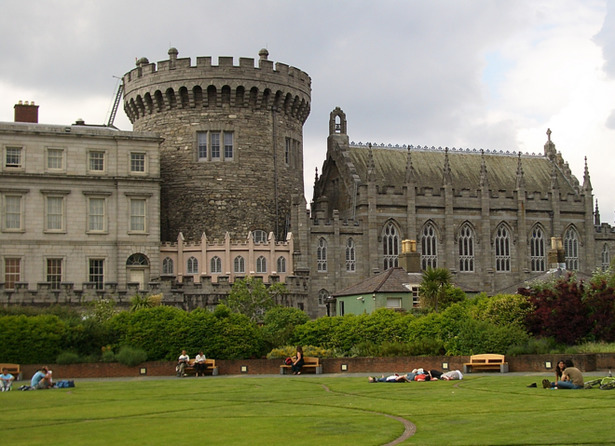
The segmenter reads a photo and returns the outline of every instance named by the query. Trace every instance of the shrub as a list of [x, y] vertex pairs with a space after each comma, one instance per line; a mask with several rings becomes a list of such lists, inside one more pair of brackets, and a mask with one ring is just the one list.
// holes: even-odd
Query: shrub
[[107, 363], [111, 362], [115, 362], [117, 361], [115, 353], [111, 350], [106, 350], [102, 353], [102, 357], [101, 358], [103, 362], [107, 362]]
[[67, 352], [63, 352], [58, 355], [56, 359], [56, 364], [73, 364], [83, 362], [82, 359], [77, 353], [68, 351]]
[[125, 365], [130, 366], [135, 366], [140, 364], [147, 360], [147, 353], [143, 350], [139, 348], [135, 348], [130, 346], [121, 346], [120, 350], [116, 356], [118, 362]]

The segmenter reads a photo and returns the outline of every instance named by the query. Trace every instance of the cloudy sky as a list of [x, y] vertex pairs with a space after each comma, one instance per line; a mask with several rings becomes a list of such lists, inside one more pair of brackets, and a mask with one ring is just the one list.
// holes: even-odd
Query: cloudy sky
[[[338, 105], [346, 112], [350, 141], [518, 151], [542, 153], [548, 127], [552, 130], [552, 139], [581, 183], [585, 156], [603, 221], [614, 224], [615, 194], [611, 194], [615, 143], [615, 0], [429, 0], [327, 0], [211, 0], [141, 1], [3, 0], [0, 21], [0, 121], [13, 121], [13, 105], [22, 99], [38, 103], [40, 123], [69, 124], [82, 117], [89, 124], [106, 122], [119, 78], [133, 67], [136, 58], [146, 57], [152, 62], [166, 60], [169, 47], [177, 47], [181, 57], [213, 56], [253, 57], [257, 60], [259, 48], [267, 47], [270, 61], [286, 63], [306, 71], [312, 78], [312, 110], [304, 129], [306, 197], [310, 201], [315, 169], [324, 163], [329, 112]], [[125, 131], [133, 128], [121, 109], [114, 124]]]

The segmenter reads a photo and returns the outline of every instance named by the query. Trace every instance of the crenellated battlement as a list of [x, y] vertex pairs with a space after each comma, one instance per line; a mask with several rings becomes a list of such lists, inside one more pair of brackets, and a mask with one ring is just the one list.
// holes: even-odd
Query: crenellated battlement
[[260, 58], [256, 64], [254, 58], [240, 58], [238, 66], [234, 64], [234, 57], [218, 56], [218, 64], [212, 63], [212, 57], [197, 57], [196, 65], [192, 65], [190, 58], [177, 58], [178, 51], [172, 47], [169, 51], [169, 60], [152, 63], [146, 58], [138, 59], [136, 67], [124, 75], [124, 108], [132, 123], [144, 116], [176, 109], [250, 108], [267, 110], [273, 108], [304, 123], [310, 113], [311, 87], [311, 79], [308, 74], [296, 68], [283, 63], [269, 61], [267, 49], [259, 52]]

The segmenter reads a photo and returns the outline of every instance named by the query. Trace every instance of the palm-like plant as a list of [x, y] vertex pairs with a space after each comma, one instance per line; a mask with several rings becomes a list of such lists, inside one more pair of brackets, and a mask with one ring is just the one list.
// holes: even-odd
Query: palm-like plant
[[447, 290], [450, 286], [452, 276], [449, 270], [445, 268], [429, 268], [422, 273], [422, 282], [419, 289], [419, 293], [421, 300], [421, 306], [429, 308], [433, 308], [435, 312], [438, 312], [438, 301], [444, 297]]

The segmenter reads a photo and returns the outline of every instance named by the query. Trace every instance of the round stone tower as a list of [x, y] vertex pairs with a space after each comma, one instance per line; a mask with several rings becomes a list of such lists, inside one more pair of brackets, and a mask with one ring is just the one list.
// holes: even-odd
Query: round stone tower
[[251, 231], [273, 232], [278, 240], [286, 236], [293, 194], [303, 196], [303, 125], [310, 112], [311, 80], [307, 73], [285, 64], [269, 62], [267, 49], [260, 50], [257, 67], [253, 58], [240, 58], [238, 66], [234, 65], [232, 57], [219, 57], [217, 65], [212, 64], [212, 57], [198, 57], [194, 66], [189, 58], [178, 58], [178, 51], [171, 47], [168, 60], [152, 64], [145, 58], [138, 59], [136, 68], [124, 75], [124, 108], [136, 131], [158, 132], [164, 140], [161, 146], [161, 241], [175, 241], [180, 231], [187, 240], [199, 240], [204, 232], [210, 237], [222, 238], [227, 230], [234, 239], [244, 237]]

